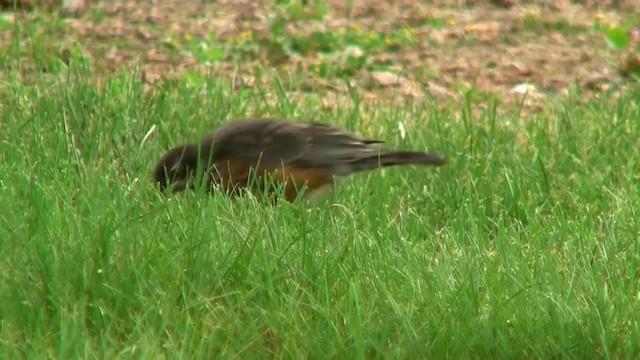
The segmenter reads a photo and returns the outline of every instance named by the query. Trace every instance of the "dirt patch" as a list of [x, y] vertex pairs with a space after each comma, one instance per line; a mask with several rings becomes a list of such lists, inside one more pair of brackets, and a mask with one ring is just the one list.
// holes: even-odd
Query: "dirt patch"
[[[548, 95], [566, 94], [573, 88], [596, 94], [621, 79], [615, 68], [616, 54], [609, 49], [602, 34], [594, 30], [594, 21], [618, 22], [621, 15], [613, 11], [568, 4], [568, 2], [533, 4], [494, 1], [470, 6], [464, 1], [431, 5], [410, 1], [354, 1], [348, 7], [344, 1], [327, 1], [322, 8], [300, 5], [296, 7], [270, 6], [254, 1], [189, 2], [166, 0], [155, 3], [110, 1], [91, 4], [76, 18], [60, 18], [49, 14], [51, 23], [64, 24], [48, 35], [56, 52], [75, 45], [91, 60], [98, 74], [113, 72], [124, 67], [141, 66], [144, 80], [151, 84], [188, 73], [228, 78], [241, 76], [245, 86], [253, 86], [266, 68], [298, 78], [296, 91], [345, 94], [349, 91], [344, 81], [363, 90], [365, 100], [394, 97], [402, 101], [429, 96], [439, 99], [457, 98], [470, 91], [495, 93], [508, 102], [520, 99], [525, 91], [529, 94], [529, 104], [534, 106]], [[28, 21], [44, 14], [15, 15], [6, 19]], [[3, 37], [5, 44], [13, 38]]]

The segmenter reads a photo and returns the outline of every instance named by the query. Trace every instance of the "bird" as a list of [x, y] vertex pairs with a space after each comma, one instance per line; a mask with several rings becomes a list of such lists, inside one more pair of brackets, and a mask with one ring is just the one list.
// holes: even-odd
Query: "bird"
[[278, 188], [282, 189], [285, 200], [293, 203], [303, 192], [303, 199], [326, 187], [333, 187], [337, 179], [361, 172], [399, 165], [416, 165], [439, 166], [447, 164], [448, 160], [438, 153], [417, 151], [395, 150], [382, 147], [384, 141], [365, 138], [332, 125], [311, 121], [301, 121], [271, 118], [255, 118], [230, 121], [204, 136], [199, 142], [181, 144], [170, 149], [162, 156], [153, 169], [153, 181], [162, 193], [195, 190], [198, 183], [204, 184], [207, 192], [217, 189], [232, 196], [240, 195], [248, 191], [259, 195], [267, 193], [273, 194]]

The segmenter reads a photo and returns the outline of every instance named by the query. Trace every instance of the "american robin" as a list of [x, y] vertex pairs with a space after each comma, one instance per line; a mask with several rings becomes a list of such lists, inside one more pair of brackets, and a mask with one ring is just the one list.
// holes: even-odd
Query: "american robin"
[[311, 122], [296, 122], [263, 118], [235, 121], [225, 124], [216, 131], [207, 135], [198, 143], [180, 145], [168, 151], [160, 160], [154, 170], [154, 180], [161, 190], [181, 191], [194, 188], [197, 181], [205, 181], [208, 189], [219, 188], [226, 193], [238, 195], [245, 190], [265, 190], [266, 184], [284, 186], [284, 196], [287, 201], [294, 201], [301, 189], [306, 188], [305, 196], [327, 185], [332, 186], [335, 178], [344, 177], [357, 172], [397, 165], [427, 165], [438, 166], [446, 164], [447, 160], [439, 154], [409, 151], [400, 151], [385, 149], [377, 146], [384, 141], [362, 138], [332, 126]]

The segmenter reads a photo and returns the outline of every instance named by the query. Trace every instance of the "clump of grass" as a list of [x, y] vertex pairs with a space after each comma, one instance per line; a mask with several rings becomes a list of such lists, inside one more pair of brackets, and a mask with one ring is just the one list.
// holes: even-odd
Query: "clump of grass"
[[[358, 102], [357, 89], [351, 89], [355, 105], [328, 111], [317, 106], [303, 106], [287, 97], [287, 83], [235, 91], [221, 79], [184, 77], [146, 92], [138, 74], [127, 72], [97, 79], [91, 68], [74, 56], [52, 76], [35, 76], [30, 84], [13, 77], [10, 86], [0, 87], [3, 115], [0, 154], [4, 166], [0, 176], [0, 311], [0, 351], [8, 357], [211, 357], [248, 357], [257, 354], [285, 357], [373, 358], [515, 357], [564, 358], [635, 357], [640, 351], [638, 320], [638, 185], [639, 89], [630, 88], [618, 97], [551, 103], [540, 114], [526, 118], [489, 100], [471, 95], [459, 108], [422, 102], [374, 107]], [[162, 198], [149, 183], [149, 170], [163, 151], [177, 143], [191, 141], [228, 119], [265, 115], [323, 121], [384, 140], [395, 147], [441, 151], [451, 162], [439, 170], [416, 168], [393, 169], [356, 176], [338, 186], [333, 194], [315, 203], [266, 206], [251, 197], [232, 201], [218, 194], [189, 193]], [[44, 52], [42, 61], [53, 61], [53, 54]], [[401, 122], [408, 131], [405, 137], [397, 129]], [[485, 110], [475, 110], [478, 101], [486, 102]]]

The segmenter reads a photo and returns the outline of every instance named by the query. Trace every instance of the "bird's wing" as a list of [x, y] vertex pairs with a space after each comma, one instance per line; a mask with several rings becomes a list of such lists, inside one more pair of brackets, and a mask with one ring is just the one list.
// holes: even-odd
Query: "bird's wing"
[[350, 133], [328, 125], [313, 123], [307, 123], [304, 129], [304, 132], [310, 140], [309, 146], [305, 150], [296, 160], [296, 163], [303, 164], [310, 166], [322, 166], [329, 167], [354, 161], [364, 157], [370, 157], [379, 154], [385, 153], [385, 150], [373, 145], [374, 144], [382, 143], [382, 141], [362, 138]]
[[297, 159], [307, 150], [310, 145], [311, 140], [308, 134], [304, 131], [305, 125], [300, 123], [270, 119], [251, 119], [231, 122], [224, 125], [215, 132], [207, 135], [203, 140], [206, 150], [210, 150], [213, 157], [216, 161], [229, 160], [242, 160], [251, 166], [271, 168], [288, 164]]

